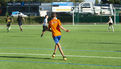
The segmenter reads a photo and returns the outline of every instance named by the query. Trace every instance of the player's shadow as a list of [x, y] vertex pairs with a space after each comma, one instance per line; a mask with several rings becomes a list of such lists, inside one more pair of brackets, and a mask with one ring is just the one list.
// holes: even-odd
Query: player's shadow
[[[52, 60], [56, 60], [56, 59], [48, 58], [36, 57], [31, 57], [19, 56], [0, 56], [2, 58], [21, 58], [34, 59], [39, 59]], [[60, 60], [62, 59], [57, 59], [59, 60]]]
[[0, 56], [0, 57], [7, 58], [24, 58], [37, 59], [52, 59], [50, 58], [43, 58], [35, 57], [31, 57], [19, 56]]

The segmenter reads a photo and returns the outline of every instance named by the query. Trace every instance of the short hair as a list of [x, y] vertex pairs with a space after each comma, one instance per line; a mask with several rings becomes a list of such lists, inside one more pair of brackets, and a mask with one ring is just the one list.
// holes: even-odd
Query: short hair
[[111, 17], [113, 16], [108, 16]]
[[56, 13], [52, 13], [52, 18], [55, 17], [57, 17]]
[[49, 15], [45, 15], [45, 19], [47, 16]]

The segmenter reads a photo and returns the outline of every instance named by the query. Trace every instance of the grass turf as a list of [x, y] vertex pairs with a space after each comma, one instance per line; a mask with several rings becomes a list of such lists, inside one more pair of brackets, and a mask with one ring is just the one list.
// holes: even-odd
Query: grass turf
[[[63, 31], [62, 32], [62, 37], [60, 42], [62, 46], [64, 52], [68, 59], [67, 61], [63, 61], [61, 56], [57, 56], [53, 59], [52, 60], [51, 55], [53, 52], [54, 46], [54, 42], [51, 36], [51, 32], [46, 32], [44, 36], [41, 38], [40, 36], [42, 28], [42, 26], [32, 25], [27, 25], [23, 26], [23, 32], [20, 32], [18, 26], [16, 25], [12, 26], [12, 28], [10, 32], [6, 32], [6, 26], [2, 25], [1, 27], [0, 25], [0, 68], [3, 69], [54, 69], [52, 68], [57, 69], [121, 69], [121, 40], [120, 36], [121, 32], [121, 25], [115, 25], [115, 32], [107, 32], [107, 25], [78, 25], [74, 26], [68, 25], [64, 25], [64, 27], [72, 31], [68, 33]], [[60, 55], [59, 51], [58, 50], [56, 55]]]

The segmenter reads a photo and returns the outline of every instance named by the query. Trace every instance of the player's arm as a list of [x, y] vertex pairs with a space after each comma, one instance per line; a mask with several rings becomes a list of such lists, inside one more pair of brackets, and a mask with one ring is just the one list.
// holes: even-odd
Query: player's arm
[[25, 23], [25, 18], [23, 16], [22, 18]]
[[60, 20], [58, 20], [59, 24], [59, 27], [63, 30], [67, 32], [69, 32], [69, 30], [65, 29], [61, 24]]
[[110, 19], [107, 23], [108, 25], [110, 23]]
[[70, 32], [70, 30], [66, 29], [61, 25], [60, 24], [60, 28], [65, 31], [68, 32]]
[[11, 24], [13, 22], [13, 18], [11, 16]]

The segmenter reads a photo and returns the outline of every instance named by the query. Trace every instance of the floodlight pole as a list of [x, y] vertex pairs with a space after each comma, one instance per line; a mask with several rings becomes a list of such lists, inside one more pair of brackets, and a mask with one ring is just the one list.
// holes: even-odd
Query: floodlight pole
[[74, 20], [74, 9], [72, 10], [73, 14], [73, 18], [72, 16], [73, 20], [73, 27], [75, 25]]
[[116, 26], [116, 9], [114, 7], [114, 23]]
[[29, 25], [30, 23], [30, 5], [31, 1], [29, 1]]

